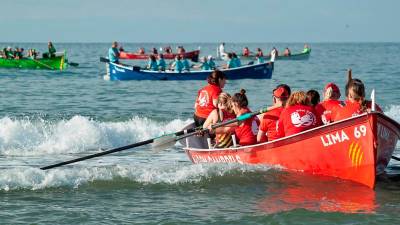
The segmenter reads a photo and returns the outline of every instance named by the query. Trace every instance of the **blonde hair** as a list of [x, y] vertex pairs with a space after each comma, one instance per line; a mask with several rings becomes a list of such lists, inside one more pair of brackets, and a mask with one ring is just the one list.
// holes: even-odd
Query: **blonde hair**
[[231, 95], [225, 92], [221, 92], [218, 97], [217, 102], [217, 104], [221, 104], [225, 106], [226, 107], [226, 111], [230, 112], [231, 113], [233, 112], [232, 105], [232, 100]]
[[290, 96], [287, 102], [286, 103], [286, 107], [297, 105], [310, 105], [309, 101], [305, 92], [303, 91], [296, 91], [298, 92], [293, 92]]

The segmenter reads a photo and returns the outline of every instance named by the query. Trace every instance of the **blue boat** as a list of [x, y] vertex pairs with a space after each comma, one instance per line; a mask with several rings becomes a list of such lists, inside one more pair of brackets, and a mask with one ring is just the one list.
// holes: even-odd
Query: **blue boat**
[[[208, 76], [213, 70], [196, 70], [184, 72], [166, 71], [152, 71], [141, 69], [140, 67], [134, 66], [116, 64], [111, 62], [106, 62], [106, 68], [107, 72], [103, 79], [108, 80], [205, 80]], [[272, 75], [273, 67], [273, 63], [268, 62], [263, 64], [246, 65], [241, 67], [229, 69], [220, 69], [225, 73], [229, 80], [244, 79], [271, 79]]]

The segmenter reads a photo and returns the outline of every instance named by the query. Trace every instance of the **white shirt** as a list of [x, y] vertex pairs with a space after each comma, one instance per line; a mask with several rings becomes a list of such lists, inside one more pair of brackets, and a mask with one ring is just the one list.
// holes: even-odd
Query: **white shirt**
[[219, 51], [220, 55], [223, 55], [225, 52], [225, 48], [223, 44], [222, 43], [219, 47]]
[[277, 50], [273, 49], [270, 54], [271, 54], [271, 56], [270, 61], [273, 62], [275, 61], [276, 55], [276, 51]]

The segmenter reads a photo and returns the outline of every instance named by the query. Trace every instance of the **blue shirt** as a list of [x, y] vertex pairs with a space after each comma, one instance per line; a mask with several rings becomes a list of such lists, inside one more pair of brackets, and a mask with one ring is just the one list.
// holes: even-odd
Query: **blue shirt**
[[215, 69], [216, 67], [216, 65], [214, 61], [212, 60], [210, 60], [209, 59], [208, 64], [210, 68], [211, 69]]
[[119, 52], [117, 48], [109, 48], [108, 53], [108, 57], [110, 61], [111, 62], [116, 63], [114, 62], [118, 62], [119, 56]]
[[260, 64], [265, 62], [264, 58], [262, 57], [257, 57], [257, 63]]
[[182, 62], [179, 60], [175, 60], [175, 66], [174, 70], [178, 72], [182, 72], [184, 66]]
[[237, 67], [241, 67], [241, 62], [239, 58], [233, 58], [235, 62], [236, 66]]
[[166, 68], [166, 63], [164, 59], [159, 59], [157, 63], [159, 69], [161, 70], [165, 70]]
[[189, 71], [190, 69], [190, 65], [188, 60], [187, 59], [183, 59], [183, 63], [182, 61], [183, 65], [183, 69]]
[[204, 70], [210, 70], [211, 69], [209, 63], [205, 62], [203, 62], [201, 66], [201, 69]]
[[228, 60], [227, 63], [227, 67], [230, 68], [235, 68], [236, 67], [236, 63], [234, 59], [230, 59], [232, 60]]
[[153, 71], [157, 71], [158, 70], [158, 66], [156, 61], [149, 60], [148, 65], [148, 69]]

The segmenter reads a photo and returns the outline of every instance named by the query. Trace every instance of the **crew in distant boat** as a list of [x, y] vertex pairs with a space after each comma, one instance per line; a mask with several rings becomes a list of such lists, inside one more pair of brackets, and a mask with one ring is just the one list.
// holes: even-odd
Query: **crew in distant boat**
[[272, 97], [273, 99], [273, 105], [270, 110], [263, 114], [260, 125], [258, 134], [257, 135], [257, 141], [258, 143], [275, 140], [275, 139], [279, 138], [276, 129], [276, 125], [283, 110], [286, 102], [289, 97], [289, 93], [287, 89], [281, 85], [278, 85], [273, 91]]
[[[209, 115], [207, 119], [203, 125], [203, 128], [207, 128], [210, 129], [212, 125], [236, 118], [236, 116], [233, 111], [232, 107], [232, 103], [231, 96], [227, 93], [223, 92], [219, 94], [217, 101], [217, 109], [214, 109]], [[217, 134], [215, 138], [215, 148], [227, 148], [233, 145], [233, 141], [231, 135], [233, 134], [230, 132], [225, 133]]]
[[307, 90], [306, 96], [307, 94], [308, 101], [312, 107], [316, 107], [317, 104], [320, 103], [320, 96], [318, 92], [318, 91], [312, 89], [308, 91]]
[[27, 57], [32, 59], [36, 59], [38, 55], [37, 51], [35, 50], [37, 49], [29, 49], [28, 52]]
[[175, 59], [171, 67], [171, 70], [173, 70], [180, 73], [182, 72], [184, 66], [181, 60], [181, 56], [179, 55], [178, 54], [175, 58]]
[[208, 63], [210, 67], [211, 70], [217, 69], [214, 59], [212, 55], [209, 55], [208, 58]]
[[158, 55], [158, 50], [157, 49], [153, 47], [151, 53], [154, 55]]
[[[234, 132], [237, 143], [241, 146], [256, 144], [257, 140], [256, 136], [258, 131], [258, 127], [259, 121], [257, 116], [254, 117], [232, 125], [233, 126], [220, 127], [214, 130], [216, 134], [223, 134], [230, 133]], [[232, 99], [232, 107], [234, 112], [237, 117], [247, 113], [251, 113], [251, 111], [248, 107], [248, 100], [245, 94], [246, 92], [243, 88], [239, 93], [235, 93]]]
[[169, 46], [168, 46], [164, 48], [164, 52], [167, 54], [172, 54], [172, 48]]
[[[338, 109], [334, 118], [334, 121], [337, 121], [359, 115], [366, 112], [371, 111], [372, 106], [372, 102], [365, 100], [365, 87], [362, 81], [358, 79], [353, 79], [350, 74], [346, 86], [346, 90], [347, 98], [343, 107]], [[383, 113], [382, 109], [375, 103], [375, 110]]]
[[124, 46], [120, 46], [119, 48], [119, 52], [124, 52], [125, 51], [123, 47]]
[[329, 83], [325, 86], [323, 95], [324, 99], [324, 100], [318, 104], [315, 108], [317, 114], [321, 119], [323, 124], [328, 124], [332, 122], [333, 122], [333, 118], [335, 117], [337, 110], [341, 108], [344, 105], [342, 101], [339, 100], [341, 95], [339, 87], [335, 84], [333, 83]]
[[145, 50], [142, 46], [140, 49], [139, 47], [138, 54], [145, 54]]
[[291, 56], [291, 52], [289, 48], [287, 47], [286, 47], [283, 54], [285, 56]]
[[158, 58], [157, 65], [159, 70], [161, 71], [165, 71], [166, 69], [166, 64], [163, 54], [160, 53], [158, 56]]
[[202, 126], [212, 111], [217, 108], [217, 103], [218, 97], [225, 85], [226, 81], [226, 77], [224, 73], [218, 70], [214, 70], [207, 78], [208, 85], [204, 87], [199, 90], [197, 95], [194, 107], [195, 111], [194, 116], [193, 116], [196, 127]]
[[233, 55], [232, 53], [228, 53], [227, 55], [227, 59], [229, 60], [227, 60], [225, 68], [230, 68], [228, 69], [232, 68], [235, 68], [236, 66], [236, 62], [234, 58], [233, 59]]
[[258, 64], [260, 64], [265, 62], [264, 57], [262, 56], [256, 56], [257, 65]]
[[242, 55], [246, 57], [250, 56], [250, 51], [248, 47], [245, 47], [242, 52]]
[[114, 41], [112, 44], [111, 48], [109, 48], [108, 54], [108, 58], [110, 62], [114, 63], [119, 64], [119, 53], [120, 55], [118, 48], [118, 42]]
[[203, 70], [209, 70], [211, 69], [207, 59], [207, 56], [203, 56], [205, 57], [202, 57], [201, 62], [199, 65], [192, 66], [195, 68], [197, 68]]
[[310, 47], [306, 44], [305, 43], [302, 53], [306, 53], [310, 51], [311, 50]]
[[155, 55], [149, 55], [149, 61], [147, 66], [146, 69], [153, 71], [158, 71], [158, 67], [157, 62]]
[[320, 125], [321, 123], [318, 118], [314, 109], [310, 104], [307, 98], [306, 93], [302, 91], [298, 91], [291, 94], [287, 102], [285, 108], [282, 112], [278, 121], [276, 125], [277, 133], [277, 137], [281, 137], [288, 136], [310, 129]]
[[54, 46], [51, 41], [49, 42], [48, 43], [48, 51], [47, 53], [43, 53], [43, 58], [50, 58], [55, 57], [56, 50]]
[[178, 54], [182, 54], [180, 55], [185, 54], [186, 51], [185, 50], [183, 46], [178, 46], [178, 52], [177, 50]]
[[16, 49], [14, 53], [14, 59], [17, 59], [18, 60], [23, 58], [23, 53], [24, 49], [23, 48], [19, 48], [17, 47], [14, 49]]
[[256, 56], [261, 57], [265, 56], [264, 55], [263, 52], [261, 48], [257, 48], [256, 51]]
[[189, 60], [187, 59], [185, 55], [183, 55], [182, 58], [183, 70], [186, 71], [190, 71], [190, 67], [191, 68]]
[[232, 60], [234, 60], [235, 66], [236, 67], [241, 67], [241, 62], [239, 58], [236, 53], [232, 52]]

